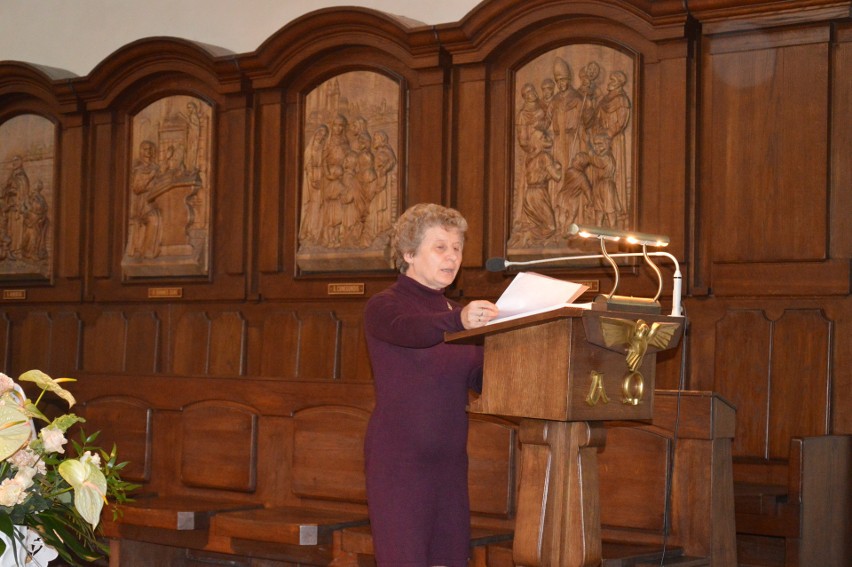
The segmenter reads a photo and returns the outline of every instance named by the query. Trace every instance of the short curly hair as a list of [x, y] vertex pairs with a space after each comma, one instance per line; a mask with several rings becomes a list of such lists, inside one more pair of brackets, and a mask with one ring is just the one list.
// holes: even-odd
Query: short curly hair
[[431, 203], [421, 203], [410, 207], [395, 221], [390, 238], [390, 248], [394, 263], [401, 273], [406, 273], [409, 265], [404, 258], [405, 253], [415, 253], [422, 242], [425, 232], [430, 228], [438, 226], [447, 230], [458, 229], [463, 239], [468, 226], [467, 222], [460, 212], [454, 209]]

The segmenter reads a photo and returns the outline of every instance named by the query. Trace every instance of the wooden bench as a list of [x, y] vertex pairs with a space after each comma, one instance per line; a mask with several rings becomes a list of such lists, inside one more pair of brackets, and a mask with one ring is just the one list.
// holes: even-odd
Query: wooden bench
[[[852, 564], [852, 462], [852, 436], [826, 435], [791, 439], [790, 460], [772, 460], [740, 459], [734, 463], [736, 521], [738, 533], [750, 536], [741, 538], [741, 552], [746, 562], [750, 561], [749, 541], [759, 542], [762, 563], [772, 554], [776, 563], [787, 567], [816, 565], [841, 567]], [[774, 548], [777, 553], [767, 554], [766, 550]]]
[[[610, 422], [606, 424], [607, 439], [603, 450], [598, 453], [603, 567], [637, 567], [646, 565], [731, 567], [737, 565], [735, 533], [733, 519], [733, 491], [731, 467], [731, 444], [734, 428], [735, 409], [719, 396], [709, 392], [656, 390], [652, 422]], [[489, 545], [486, 563], [491, 567], [513, 566], [510, 544]]]
[[217, 399], [194, 403], [175, 411], [153, 410], [140, 401], [120, 396], [90, 400], [81, 411], [92, 427], [103, 428], [104, 441], [122, 446], [121, 458], [133, 462], [124, 477], [144, 484], [135, 502], [122, 507], [122, 515], [115, 523], [106, 513], [101, 521], [106, 535], [111, 538], [111, 565], [182, 564], [191, 550], [226, 556], [258, 557], [318, 565], [328, 564], [332, 558], [331, 532], [339, 528], [368, 523], [363, 475], [363, 440], [369, 413], [363, 409], [329, 405], [299, 410], [289, 417], [262, 415], [245, 405]]
[[[471, 509], [471, 538], [472, 558], [471, 567], [486, 567], [487, 563], [487, 546], [500, 542], [511, 542], [517, 480], [516, 467], [518, 444], [516, 423], [484, 415], [470, 414], [468, 438], [469, 472], [469, 489]], [[368, 525], [343, 529], [340, 535], [340, 551], [349, 557], [347, 564], [339, 561], [334, 565], [374, 565], [372, 535]]]

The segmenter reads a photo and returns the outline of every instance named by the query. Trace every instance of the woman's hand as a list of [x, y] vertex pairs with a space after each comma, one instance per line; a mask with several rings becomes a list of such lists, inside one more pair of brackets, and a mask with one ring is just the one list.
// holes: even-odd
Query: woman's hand
[[484, 300], [474, 300], [462, 309], [461, 316], [462, 323], [465, 329], [470, 329], [482, 327], [497, 316], [499, 312], [498, 308], [494, 303]]

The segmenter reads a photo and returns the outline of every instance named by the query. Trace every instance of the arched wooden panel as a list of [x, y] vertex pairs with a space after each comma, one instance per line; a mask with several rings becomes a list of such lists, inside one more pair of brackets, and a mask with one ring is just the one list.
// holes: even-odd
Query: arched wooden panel
[[292, 489], [297, 496], [309, 498], [332, 499], [366, 502], [366, 489], [364, 473], [364, 459], [363, 442], [370, 413], [357, 408], [341, 406], [319, 406], [298, 411], [294, 415], [294, 453]]
[[[769, 434], [768, 458], [789, 458], [791, 438], [830, 434], [829, 428], [831, 348], [832, 323], [826, 319], [820, 309], [786, 310], [782, 317], [774, 323], [772, 350], [768, 430]], [[744, 408], [738, 411], [738, 416], [749, 409]]]
[[257, 444], [259, 421], [259, 414], [250, 407], [226, 401], [213, 400], [185, 406], [182, 411], [180, 435], [180, 480], [186, 486], [221, 489], [252, 493], [256, 488], [257, 474]]
[[770, 350], [772, 346], [771, 323], [760, 310], [729, 311], [716, 325], [715, 336], [716, 341], [714, 390], [719, 392], [737, 408], [736, 433], [733, 444], [733, 455], [765, 458], [767, 447], [767, 430], [769, 391]]
[[87, 421], [81, 426], [88, 435], [100, 431], [96, 444], [109, 452], [115, 445], [118, 449], [118, 462], [129, 462], [121, 472], [122, 479], [134, 482], [146, 482], [150, 480], [151, 473], [153, 410], [146, 402], [135, 398], [123, 396], [108, 396], [92, 399], [81, 406], [80, 413]]

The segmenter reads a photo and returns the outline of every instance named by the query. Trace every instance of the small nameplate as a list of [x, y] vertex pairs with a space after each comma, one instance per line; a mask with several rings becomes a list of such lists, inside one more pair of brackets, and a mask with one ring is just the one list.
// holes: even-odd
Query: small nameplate
[[600, 289], [599, 280], [570, 280], [573, 282], [582, 285], [589, 286], [585, 293], [597, 293]]
[[148, 288], [148, 298], [155, 299], [168, 299], [181, 298], [183, 293], [182, 287], [159, 287], [157, 288]]
[[27, 296], [27, 291], [24, 289], [17, 289], [13, 290], [3, 290], [3, 300], [26, 300]]
[[327, 295], [364, 295], [365, 291], [365, 283], [332, 283], [327, 285]]

